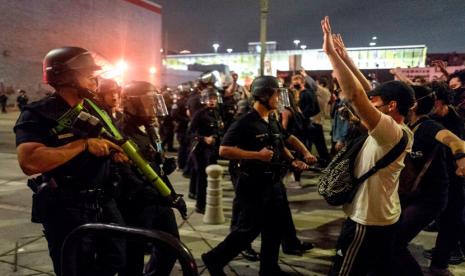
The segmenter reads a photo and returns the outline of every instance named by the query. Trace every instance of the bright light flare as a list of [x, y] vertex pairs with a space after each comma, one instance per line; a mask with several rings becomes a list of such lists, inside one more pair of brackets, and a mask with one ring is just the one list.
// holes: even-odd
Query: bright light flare
[[156, 68], [152, 66], [152, 67], [149, 68], [149, 73], [152, 75], [156, 73], [157, 72]]
[[106, 66], [106, 67], [100, 76], [106, 79], [113, 79], [118, 80], [123, 78], [124, 73], [128, 68], [128, 64], [122, 59], [115, 63], [117, 64]]
[[128, 64], [122, 59], [120, 60], [116, 63], [116, 70], [120, 72], [121, 74], [125, 72], [128, 68]]

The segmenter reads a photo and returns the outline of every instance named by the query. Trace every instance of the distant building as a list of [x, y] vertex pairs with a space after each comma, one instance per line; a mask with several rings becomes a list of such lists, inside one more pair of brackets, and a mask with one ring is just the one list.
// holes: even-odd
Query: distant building
[[[261, 53], [261, 43], [259, 42], [249, 42], [248, 45], [248, 52], [253, 54], [260, 53]], [[266, 45], [266, 52], [268, 53], [273, 52], [277, 50], [277, 42], [275, 41], [267, 41], [265, 45]]]
[[[399, 67], [405, 68], [412, 67], [424, 67], [425, 63], [427, 48], [425, 45], [412, 45], [408, 46], [370, 47], [348, 48], [349, 54], [360, 69], [383, 69]], [[224, 64], [244, 78], [258, 75], [259, 70], [260, 56], [259, 51], [250, 51], [255, 44], [249, 43], [249, 53], [217, 53], [181, 55], [166, 55], [165, 66], [170, 69], [183, 70], [188, 70], [188, 66], [192, 64], [200, 64], [204, 65], [217, 64]], [[265, 74], [276, 75], [277, 71], [288, 71], [299, 70], [302, 66], [307, 70], [332, 70], [331, 65], [325, 53], [320, 49], [292, 50], [271, 50], [276, 48], [276, 44], [270, 43], [270, 51], [268, 51], [265, 60]]]

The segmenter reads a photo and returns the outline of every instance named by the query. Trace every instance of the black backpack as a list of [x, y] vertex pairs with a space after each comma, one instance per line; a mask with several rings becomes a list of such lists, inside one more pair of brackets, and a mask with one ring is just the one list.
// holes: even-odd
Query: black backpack
[[379, 170], [387, 166], [398, 158], [405, 149], [408, 141], [407, 133], [403, 130], [403, 136], [399, 142], [384, 156], [376, 162], [375, 166], [359, 178], [354, 177], [354, 166], [356, 158], [368, 136], [368, 134], [364, 134], [357, 137], [350, 141], [333, 159], [326, 168], [322, 171], [322, 175], [319, 180], [318, 187], [319, 194], [323, 196], [329, 205], [337, 206], [352, 202], [353, 199], [358, 189], [359, 185]]

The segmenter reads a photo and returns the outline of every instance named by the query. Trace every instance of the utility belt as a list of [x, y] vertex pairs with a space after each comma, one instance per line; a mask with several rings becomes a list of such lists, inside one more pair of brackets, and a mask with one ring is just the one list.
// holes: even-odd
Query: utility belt
[[288, 168], [280, 164], [276, 163], [268, 163], [260, 161], [254, 160], [240, 160], [236, 168], [239, 173], [245, 174], [251, 176], [261, 176], [263, 175], [271, 177], [274, 182], [278, 180], [285, 175], [288, 170]]
[[81, 210], [85, 212], [94, 212], [99, 213], [101, 210], [101, 204], [103, 196], [103, 189], [97, 188], [81, 189], [75, 178], [67, 176], [55, 177], [49, 177], [41, 175], [33, 179], [29, 179], [27, 184], [33, 192], [32, 199], [31, 221], [37, 223], [42, 223], [51, 218], [64, 209], [69, 208], [73, 208]]

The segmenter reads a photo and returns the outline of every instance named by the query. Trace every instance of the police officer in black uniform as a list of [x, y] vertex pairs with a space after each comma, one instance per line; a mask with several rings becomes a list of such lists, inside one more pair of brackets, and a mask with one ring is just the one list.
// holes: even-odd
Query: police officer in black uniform
[[[174, 213], [170, 207], [178, 208], [182, 216], [186, 218], [186, 205], [181, 195], [177, 195], [168, 177], [176, 168], [176, 161], [171, 158], [166, 158], [156, 129], [157, 117], [167, 116], [167, 110], [162, 95], [156, 93], [156, 88], [148, 82], [142, 81], [133, 81], [124, 86], [122, 93], [123, 117], [118, 124], [124, 135], [137, 144], [142, 155], [172, 191], [172, 196], [176, 201], [175, 205], [159, 195], [155, 189], [144, 181], [135, 171], [130, 175], [123, 173], [123, 187], [122, 194], [118, 202], [126, 223], [131, 226], [160, 230], [170, 234], [179, 239], [179, 234]], [[144, 244], [127, 242], [127, 268], [118, 275], [125, 276], [133, 276], [142, 275], [144, 260]], [[168, 250], [161, 248], [155, 248], [153, 253], [156, 275], [169, 275], [176, 260], [175, 256]]]
[[222, 268], [245, 248], [261, 233], [260, 270], [260, 275], [284, 275], [278, 264], [279, 247], [282, 234], [282, 221], [284, 221], [285, 199], [285, 189], [281, 181], [282, 175], [280, 168], [283, 161], [291, 161], [292, 166], [306, 168], [304, 163], [294, 159], [284, 147], [284, 143], [290, 136], [281, 130], [278, 122], [274, 116], [268, 116], [278, 107], [279, 87], [276, 77], [264, 76], [255, 79], [252, 84], [252, 92], [255, 102], [252, 110], [233, 123], [225, 135], [220, 148], [220, 156], [230, 159], [240, 159], [236, 183], [236, 196], [241, 208], [237, 227], [217, 246], [207, 253], [201, 256], [211, 275], [225, 275]]
[[[25, 107], [14, 128], [16, 138], [18, 161], [24, 173], [28, 175], [43, 174], [35, 181], [27, 183], [35, 193], [33, 197], [33, 221], [42, 223], [56, 275], [61, 275], [61, 249], [66, 236], [75, 228], [88, 222], [107, 222], [124, 223], [116, 207], [112, 194], [106, 194], [106, 187], [113, 185], [111, 168], [113, 161], [127, 161], [127, 157], [122, 153], [122, 149], [108, 140], [95, 138], [82, 139], [75, 135], [72, 128], [72, 123], [83, 109], [90, 113], [96, 112], [87, 102], [97, 87], [95, 72], [100, 68], [94, 61], [90, 52], [79, 47], [64, 47], [51, 50], [43, 60], [44, 80], [56, 90], [52, 95]], [[125, 248], [117, 245], [110, 251], [96, 253], [92, 242], [84, 238], [77, 253], [77, 275], [114, 275], [124, 263], [123, 253]]]
[[189, 141], [187, 133], [189, 122], [189, 118], [187, 115], [187, 107], [186, 109], [187, 102], [187, 98], [191, 89], [190, 87], [184, 85], [180, 85], [174, 99], [171, 111], [171, 115], [173, 119], [177, 124], [176, 129], [176, 135], [178, 142], [179, 146], [177, 154], [177, 160], [178, 166], [181, 170], [186, 166], [189, 149]]
[[206, 202], [207, 175], [205, 170], [208, 165], [216, 164], [218, 157], [218, 150], [224, 127], [221, 117], [217, 109], [218, 99], [218, 91], [211, 87], [205, 89], [201, 92], [202, 100], [206, 105], [204, 108], [195, 113], [192, 119], [190, 127], [191, 139], [191, 151], [195, 174], [192, 175], [191, 180], [196, 188], [196, 211], [199, 213], [204, 213]]
[[173, 117], [170, 116], [173, 104], [173, 94], [171, 89], [167, 88], [166, 90], [162, 91], [162, 94], [169, 114], [158, 118], [160, 126], [160, 133], [162, 141], [162, 144], [165, 149], [170, 152], [176, 152], [176, 150], [173, 146], [175, 126]]

